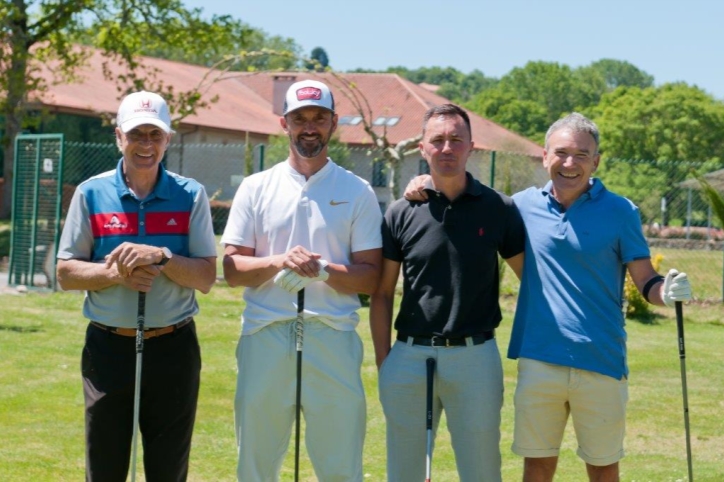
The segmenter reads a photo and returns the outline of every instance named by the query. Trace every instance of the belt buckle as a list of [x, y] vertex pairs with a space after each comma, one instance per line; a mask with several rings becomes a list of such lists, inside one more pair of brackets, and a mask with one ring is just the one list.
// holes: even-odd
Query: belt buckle
[[[446, 338], [435, 335], [434, 334], [431, 338], [431, 346], [436, 347], [436, 346], [451, 347], [449, 338]], [[440, 344], [436, 344], [436, 340], [440, 340], [444, 341], [444, 342]]]

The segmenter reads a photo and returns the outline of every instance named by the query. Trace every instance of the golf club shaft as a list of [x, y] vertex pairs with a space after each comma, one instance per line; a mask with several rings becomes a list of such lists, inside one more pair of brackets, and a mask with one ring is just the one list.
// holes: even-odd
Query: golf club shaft
[[676, 302], [675, 305], [677, 324], [678, 339], [682, 386], [684, 416], [686, 439], [686, 445], [688, 469], [688, 478], [690, 482], [693, 481], [693, 474], [691, 448], [690, 433], [688, 399], [688, 391], [686, 378], [685, 353], [684, 325], [683, 314], [683, 308], [681, 302]]
[[131, 462], [131, 481], [135, 482], [136, 478], [136, 467], [138, 434], [140, 407], [140, 398], [142, 358], [144, 338], [143, 336], [145, 321], [145, 312], [146, 292], [138, 292], [137, 322], [136, 345], [136, 364], [135, 379], [134, 398], [133, 421], [132, 449]]
[[426, 361], [427, 388], [426, 397], [426, 419], [427, 439], [426, 462], [426, 482], [431, 482], [432, 447], [433, 410], [433, 388], [435, 364], [436, 363], [434, 358], [428, 358]]
[[296, 385], [296, 396], [295, 435], [295, 473], [294, 478], [295, 482], [299, 480], [300, 435], [301, 407], [302, 356], [303, 344], [303, 334], [304, 288], [298, 292], [297, 305], [297, 316], [295, 325], [297, 364]]

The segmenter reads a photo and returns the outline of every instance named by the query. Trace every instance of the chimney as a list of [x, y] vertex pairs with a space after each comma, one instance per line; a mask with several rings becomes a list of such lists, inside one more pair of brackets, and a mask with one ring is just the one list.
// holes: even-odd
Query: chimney
[[273, 113], [280, 116], [282, 115], [286, 93], [288, 89], [296, 80], [296, 76], [291, 74], [281, 74], [273, 76]]

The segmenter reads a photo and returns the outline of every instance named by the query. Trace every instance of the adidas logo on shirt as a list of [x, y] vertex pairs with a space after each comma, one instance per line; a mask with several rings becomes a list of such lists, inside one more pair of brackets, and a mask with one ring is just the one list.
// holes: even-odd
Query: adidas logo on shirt
[[174, 218], [172, 218], [165, 224], [168, 226], [176, 226], [177, 224], [177, 223]]

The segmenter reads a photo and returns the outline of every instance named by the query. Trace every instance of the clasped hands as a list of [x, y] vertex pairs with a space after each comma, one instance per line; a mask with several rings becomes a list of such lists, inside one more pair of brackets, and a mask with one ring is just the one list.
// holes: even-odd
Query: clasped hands
[[319, 281], [326, 281], [329, 277], [329, 273], [325, 270], [329, 263], [325, 260], [321, 259], [321, 255], [312, 253], [300, 246], [296, 246], [285, 255], [283, 261], [283, 268], [274, 278], [274, 284], [288, 292], [293, 294], [298, 292], [303, 289], [311, 283]]
[[153, 280], [161, 273], [163, 267], [157, 265], [160, 248], [154, 246], [125, 242], [118, 246], [105, 257], [105, 268], [110, 269], [114, 264], [121, 279], [122, 284], [136, 291], [148, 292], [151, 288]]

